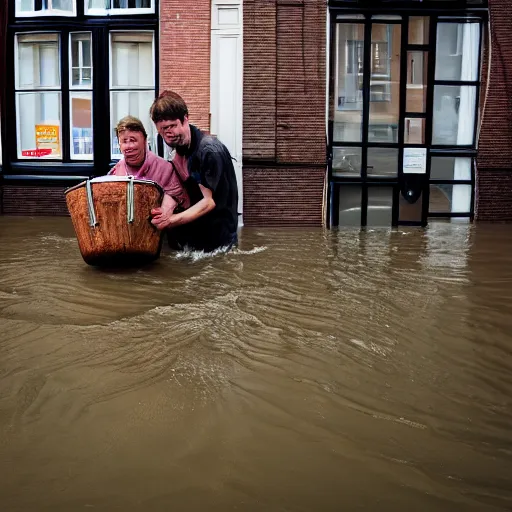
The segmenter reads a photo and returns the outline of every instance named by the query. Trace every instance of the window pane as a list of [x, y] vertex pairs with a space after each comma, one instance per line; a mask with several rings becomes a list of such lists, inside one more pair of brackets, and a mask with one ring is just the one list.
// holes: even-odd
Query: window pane
[[471, 158], [441, 157], [432, 157], [431, 162], [431, 170], [430, 177], [431, 179], [454, 180], [471, 180]]
[[396, 176], [398, 168], [398, 149], [382, 148], [368, 148], [367, 159], [367, 176]]
[[111, 51], [112, 61], [111, 82], [113, 87], [137, 88], [138, 87], [154, 87], [154, 72], [153, 51], [152, 47], [153, 39], [153, 33], [146, 32], [118, 33], [113, 32], [112, 35], [112, 47]]
[[471, 204], [471, 185], [430, 184], [430, 190], [429, 213], [463, 213], [470, 212]]
[[391, 187], [371, 186], [373, 187], [368, 187], [368, 199], [367, 222], [367, 226], [380, 227], [391, 227], [392, 221], [393, 188]]
[[406, 105], [406, 112], [424, 113], [426, 110], [427, 72], [428, 52], [407, 52], [407, 66]]
[[474, 145], [475, 116], [476, 96], [476, 86], [435, 86], [434, 91], [433, 139], [431, 143], [441, 145]]
[[71, 126], [71, 137], [72, 141], [70, 154], [72, 159], [92, 159], [93, 153], [92, 120], [92, 92], [85, 92], [81, 93], [71, 93], [70, 102]]
[[52, 6], [54, 10], [73, 11], [73, 0], [52, 0]]
[[61, 96], [60, 92], [39, 92], [37, 93], [16, 93], [17, 107], [18, 157], [22, 157], [22, 151], [40, 149], [38, 150], [50, 149], [50, 154], [45, 158], [61, 158], [61, 136], [60, 132], [61, 120]]
[[149, 8], [151, 7], [150, 2], [150, 0], [114, 0], [113, 3], [113, 7], [116, 8]]
[[70, 35], [71, 57], [71, 87], [77, 87], [92, 88], [92, 57], [91, 53], [92, 49], [90, 33], [74, 33]]
[[17, 51], [16, 88], [20, 89], [24, 88], [31, 89], [35, 89], [44, 87], [49, 88], [60, 88], [59, 43], [59, 39], [57, 34], [24, 34], [17, 36]]
[[87, 11], [103, 11], [111, 9], [143, 9], [147, 10], [149, 9], [153, 10], [152, 0], [88, 0], [87, 5]]
[[401, 29], [400, 25], [382, 24], [372, 24], [370, 98], [370, 111], [368, 133], [368, 141], [373, 142], [386, 142], [396, 143], [398, 139], [399, 95], [400, 67], [400, 45]]
[[[130, 115], [137, 117], [142, 121], [148, 136], [148, 142], [151, 146], [152, 141], [155, 140], [153, 124], [149, 115], [149, 110], [154, 98], [154, 91], [112, 92], [111, 97], [112, 119], [111, 117], [112, 151], [112, 157], [115, 158], [121, 155], [118, 144], [117, 138], [115, 135], [115, 127], [118, 121], [125, 116]], [[152, 146], [151, 150], [156, 150]]]
[[339, 188], [339, 227], [357, 227], [361, 226], [361, 213], [362, 191], [361, 186], [341, 185]]
[[42, 2], [36, 2], [33, 0], [17, 0], [15, 4], [16, 6], [16, 15], [26, 15], [30, 13], [41, 15], [52, 15], [75, 16], [76, 0], [52, 0], [51, 2], [48, 0], [42, 0]]
[[406, 118], [404, 126], [404, 144], [425, 144], [425, 119], [415, 118]]
[[17, 4], [17, 12], [29, 12], [34, 11], [34, 0], [20, 0], [19, 4]]
[[363, 70], [364, 26], [360, 24], [337, 24], [337, 63], [334, 116], [334, 140], [346, 142], [360, 142], [362, 138], [362, 115], [363, 101], [362, 92]]
[[435, 74], [436, 80], [450, 80], [473, 81], [478, 80], [478, 64], [480, 37], [480, 27], [478, 23], [439, 23], [437, 30], [436, 67]]
[[110, 7], [110, 0], [89, 0], [88, 5], [88, 9], [102, 9], [100, 10], [109, 9]]
[[430, 18], [426, 17], [413, 16], [409, 18], [409, 44], [416, 44], [420, 45], [429, 43], [429, 19]]
[[333, 157], [332, 172], [334, 176], [360, 176], [361, 172], [361, 148], [355, 148], [347, 147], [349, 148], [333, 147]]

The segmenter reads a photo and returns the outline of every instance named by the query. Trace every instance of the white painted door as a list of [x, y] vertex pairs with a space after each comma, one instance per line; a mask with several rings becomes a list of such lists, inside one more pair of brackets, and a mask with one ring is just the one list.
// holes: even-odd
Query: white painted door
[[[241, 215], [243, 211], [242, 160], [242, 100], [243, 78], [242, 17], [242, 0], [212, 0], [211, 70], [210, 105], [211, 116], [210, 129], [212, 134], [217, 136], [226, 146], [234, 159], [233, 163], [235, 168], [239, 195], [238, 211]], [[244, 223], [240, 214], [238, 224]]]

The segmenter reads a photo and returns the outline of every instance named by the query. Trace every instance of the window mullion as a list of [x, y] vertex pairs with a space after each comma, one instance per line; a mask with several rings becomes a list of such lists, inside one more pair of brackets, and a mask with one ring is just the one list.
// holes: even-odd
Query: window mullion
[[62, 158], [64, 162], [70, 162], [70, 142], [71, 144], [70, 129], [70, 99], [69, 88], [70, 90], [69, 75], [69, 32], [63, 30], [60, 35], [61, 37], [61, 50], [60, 54], [61, 58], [61, 107], [62, 111], [61, 115], [62, 119], [61, 135], [62, 147]]

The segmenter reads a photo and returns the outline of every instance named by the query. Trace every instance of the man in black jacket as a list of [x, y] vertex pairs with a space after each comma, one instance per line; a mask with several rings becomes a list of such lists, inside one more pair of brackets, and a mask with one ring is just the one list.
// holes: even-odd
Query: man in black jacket
[[167, 214], [158, 208], [153, 211], [153, 224], [160, 229], [168, 229], [170, 243], [177, 248], [188, 248], [210, 251], [220, 247], [230, 247], [237, 243], [238, 207], [238, 191], [235, 172], [231, 156], [228, 150], [217, 138], [204, 133], [188, 121], [188, 108], [181, 96], [171, 91], [165, 91], [154, 101], [150, 111], [151, 117], [166, 144], [177, 151], [173, 162], [191, 201], [191, 207], [180, 213]]

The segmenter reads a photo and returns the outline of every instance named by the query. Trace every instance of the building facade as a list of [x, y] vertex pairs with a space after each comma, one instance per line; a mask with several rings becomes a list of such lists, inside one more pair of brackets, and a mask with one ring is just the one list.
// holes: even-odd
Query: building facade
[[105, 174], [120, 156], [113, 129], [118, 119], [128, 114], [140, 117], [147, 128], [151, 150], [167, 153], [147, 114], [154, 96], [166, 88], [179, 92], [189, 104], [191, 123], [220, 137], [234, 156], [240, 195], [240, 212], [245, 225], [377, 226], [424, 225], [433, 217], [491, 220], [512, 220], [512, 128], [508, 74], [512, 73], [511, 21], [504, 0], [389, 0], [10, 0], [0, 14], [1, 213], [5, 214], [66, 215], [64, 189], [90, 177]]

